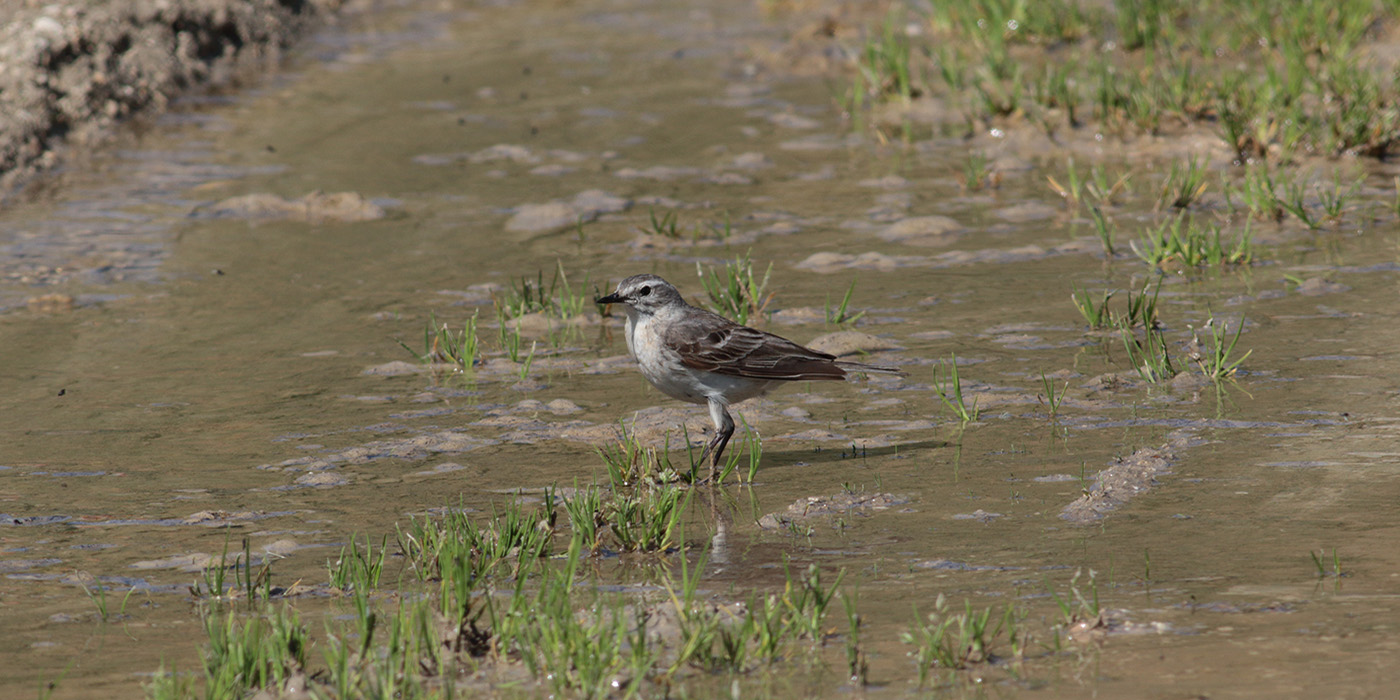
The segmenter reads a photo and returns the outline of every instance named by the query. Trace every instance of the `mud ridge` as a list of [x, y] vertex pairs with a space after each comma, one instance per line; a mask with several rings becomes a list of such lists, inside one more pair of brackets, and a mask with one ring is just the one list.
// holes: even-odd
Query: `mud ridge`
[[1170, 473], [1171, 466], [1187, 448], [1202, 443], [1202, 439], [1190, 432], [1176, 431], [1168, 436], [1167, 442], [1157, 447], [1139, 449], [1098, 474], [1092, 487], [1079, 498], [1067, 505], [1061, 513], [1061, 518], [1075, 524], [1087, 524], [1096, 522], [1134, 497], [1156, 486], [1156, 477]]

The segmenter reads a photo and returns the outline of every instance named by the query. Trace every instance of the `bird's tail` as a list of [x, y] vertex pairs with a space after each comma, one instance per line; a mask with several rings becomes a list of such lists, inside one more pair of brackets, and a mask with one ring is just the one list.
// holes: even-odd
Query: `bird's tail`
[[847, 372], [864, 372], [905, 376], [905, 372], [896, 368], [872, 365], [844, 360], [838, 360], [834, 363], [843, 370]]

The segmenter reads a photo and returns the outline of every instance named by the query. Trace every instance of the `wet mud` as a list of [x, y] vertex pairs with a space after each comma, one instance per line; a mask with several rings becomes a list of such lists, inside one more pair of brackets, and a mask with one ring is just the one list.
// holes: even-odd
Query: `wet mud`
[[[1102, 601], [1101, 615], [1076, 617], [1068, 640], [1048, 639], [1020, 665], [989, 664], [938, 687], [949, 695], [1139, 696], [1376, 696], [1400, 678], [1394, 638], [1400, 451], [1395, 450], [1395, 216], [1382, 201], [1391, 166], [1368, 165], [1374, 197], [1329, 231], [1267, 226], [1258, 265], [1161, 276], [1160, 320], [1174, 354], [1189, 357], [1208, 318], [1227, 325], [1252, 352], [1233, 380], [1213, 384], [1186, 361], [1173, 382], [1145, 382], [1116, 334], [1089, 330], [1069, 298], [1073, 288], [1130, 290], [1158, 276], [1130, 254], [1106, 255], [1088, 223], [1044, 183], [1062, 165], [1039, 150], [1004, 163], [996, 190], [970, 192], [955, 177], [970, 144], [934, 138], [901, 153], [852, 131], [832, 107], [830, 86], [797, 70], [783, 19], [756, 8], [588, 3], [401, 8], [313, 41], [278, 80], [214, 105], [188, 105], [126, 149], [107, 152], [48, 196], [6, 211], [0, 309], [6, 370], [0, 377], [0, 614], [8, 631], [0, 655], [27, 660], [15, 681], [29, 688], [59, 677], [63, 697], [130, 697], [162, 662], [198, 667], [190, 585], [244, 538], [257, 565], [270, 562], [280, 594], [324, 613], [326, 563], [355, 533], [377, 540], [407, 519], [453, 508], [488, 516], [503, 498], [607, 480], [597, 449], [627, 435], [680, 459], [712, 429], [703, 409], [667, 400], [634, 371], [617, 316], [496, 318], [495, 311], [521, 283], [562, 271], [586, 298], [628, 274], [656, 271], [698, 300], [701, 271], [750, 255], [760, 273], [771, 263], [772, 302], [756, 324], [817, 348], [903, 369], [907, 376], [795, 385], [735, 407], [763, 444], [755, 481], [699, 508], [687, 536], [711, 561], [704, 586], [719, 606], [782, 583], [781, 568], [815, 563], [858, 584], [875, 696], [917, 694], [902, 631], [940, 596], [978, 606], [1022, 603], [1045, 630], [1074, 590]], [[414, 358], [429, 320], [457, 329], [476, 316], [484, 355], [467, 370]], [[796, 697], [849, 683], [832, 670], [819, 681], [743, 679]], [[97, 621], [87, 592], [97, 584], [118, 598], [134, 590], [117, 623]], [[974, 418], [962, 422], [940, 399], [954, 362]], [[1149, 221], [1157, 193], [1146, 185], [1122, 203], [1123, 217]], [[858, 320], [840, 327], [827, 316], [851, 283]], [[1337, 551], [1342, 572], [1319, 574], [1309, 554]], [[518, 332], [530, 362], [512, 360], [500, 341]], [[653, 218], [676, 213], [677, 235], [658, 233]], [[1137, 167], [1128, 152], [1102, 154], [1113, 167]], [[766, 70], [760, 56], [788, 56], [789, 70]]]

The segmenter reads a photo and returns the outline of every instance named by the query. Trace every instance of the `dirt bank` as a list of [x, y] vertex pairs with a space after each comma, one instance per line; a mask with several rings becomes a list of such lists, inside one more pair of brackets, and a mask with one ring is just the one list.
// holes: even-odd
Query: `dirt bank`
[[63, 148], [83, 147], [103, 140], [115, 125], [130, 117], [161, 111], [173, 97], [192, 88], [224, 84], [276, 65], [284, 48], [307, 30], [344, 9], [344, 0], [114, 0], [98, 4], [74, 0], [0, 0], [0, 137], [0, 193], [9, 193], [29, 176], [58, 162]]

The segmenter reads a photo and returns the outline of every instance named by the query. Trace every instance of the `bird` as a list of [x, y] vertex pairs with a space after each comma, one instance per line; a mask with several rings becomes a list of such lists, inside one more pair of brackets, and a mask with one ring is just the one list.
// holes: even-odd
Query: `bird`
[[675, 286], [655, 274], [638, 274], [623, 279], [612, 293], [595, 299], [596, 304], [621, 304], [626, 311], [625, 336], [629, 353], [637, 362], [641, 374], [662, 393], [685, 402], [707, 405], [716, 431], [698, 460], [711, 459], [710, 480], [716, 478], [723, 453], [736, 428], [728, 409], [732, 404], [765, 394], [783, 382], [813, 380], [845, 380], [851, 371], [903, 375], [898, 369], [841, 360], [828, 353], [813, 350], [776, 335], [736, 323], [720, 315], [689, 304]]

